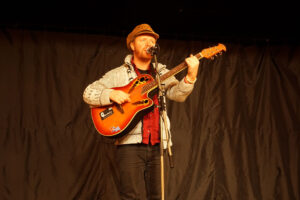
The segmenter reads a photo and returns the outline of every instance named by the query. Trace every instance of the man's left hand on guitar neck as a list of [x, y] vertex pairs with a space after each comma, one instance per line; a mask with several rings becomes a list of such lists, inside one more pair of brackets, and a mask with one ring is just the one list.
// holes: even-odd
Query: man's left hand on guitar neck
[[192, 55], [192, 53], [189, 58], [188, 56], [185, 60], [186, 63], [188, 67], [188, 71], [186, 76], [184, 80], [185, 80], [186, 83], [190, 83], [191, 84], [195, 83], [195, 82], [197, 79], [198, 70], [199, 66], [199, 61], [197, 57]]

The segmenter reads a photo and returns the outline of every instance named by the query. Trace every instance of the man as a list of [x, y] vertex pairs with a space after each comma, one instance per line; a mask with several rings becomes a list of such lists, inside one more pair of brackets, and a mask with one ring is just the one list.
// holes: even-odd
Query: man
[[[116, 140], [117, 150], [117, 161], [120, 168], [120, 195], [123, 200], [141, 199], [141, 187], [146, 187], [147, 199], [155, 200], [161, 198], [160, 150], [159, 145], [161, 141], [160, 134], [161, 126], [165, 125], [160, 123], [160, 117], [158, 103], [157, 92], [152, 98], [155, 104], [152, 110], [144, 115], [137, 124], [130, 132]], [[106, 106], [114, 103], [119, 104], [130, 103], [132, 100], [129, 94], [120, 90], [116, 90], [111, 88], [124, 86], [130, 83], [133, 79], [142, 74], [151, 74], [155, 79], [155, 72], [153, 69], [152, 56], [147, 50], [155, 45], [159, 36], [148, 24], [140, 24], [133, 29], [131, 33], [127, 36], [127, 47], [132, 53], [126, 56], [125, 61], [121, 66], [111, 70], [98, 80], [87, 86], [83, 94], [84, 101], [91, 106]], [[169, 99], [180, 102], [184, 101], [192, 91], [198, 73], [199, 61], [196, 57], [192, 55], [184, 60], [188, 67], [187, 73], [183, 80], [179, 81], [173, 76], [163, 81], [166, 91], [166, 95]], [[159, 63], [157, 69], [160, 74], [165, 74], [168, 70], [165, 65]], [[163, 127], [163, 139], [167, 138]], [[163, 144], [164, 148], [167, 146], [164, 139]]]

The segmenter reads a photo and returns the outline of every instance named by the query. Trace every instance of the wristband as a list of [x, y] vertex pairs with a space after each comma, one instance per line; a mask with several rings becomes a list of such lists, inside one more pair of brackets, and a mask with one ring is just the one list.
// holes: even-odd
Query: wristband
[[192, 84], [194, 84], [196, 82], [197, 78], [196, 77], [194, 81], [191, 81], [186, 75], [185, 77], [185, 82]]

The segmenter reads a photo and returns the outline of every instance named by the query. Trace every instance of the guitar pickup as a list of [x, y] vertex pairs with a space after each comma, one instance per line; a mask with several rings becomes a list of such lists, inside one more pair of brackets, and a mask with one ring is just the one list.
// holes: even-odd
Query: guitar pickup
[[103, 111], [99, 113], [101, 114], [99, 114], [102, 120], [103, 120], [110, 116], [114, 113], [112, 107], [110, 107], [106, 109]]

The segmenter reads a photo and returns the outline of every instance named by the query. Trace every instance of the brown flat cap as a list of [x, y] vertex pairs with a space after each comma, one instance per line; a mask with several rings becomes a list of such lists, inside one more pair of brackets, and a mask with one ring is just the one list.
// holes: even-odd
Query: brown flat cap
[[132, 32], [128, 34], [126, 42], [127, 43], [127, 47], [131, 52], [130, 44], [136, 37], [142, 34], [147, 34], [151, 35], [157, 40], [159, 38], [159, 34], [155, 33], [151, 27], [150, 25], [146, 24], [139, 24], [141, 25], [137, 25], [132, 31]]

